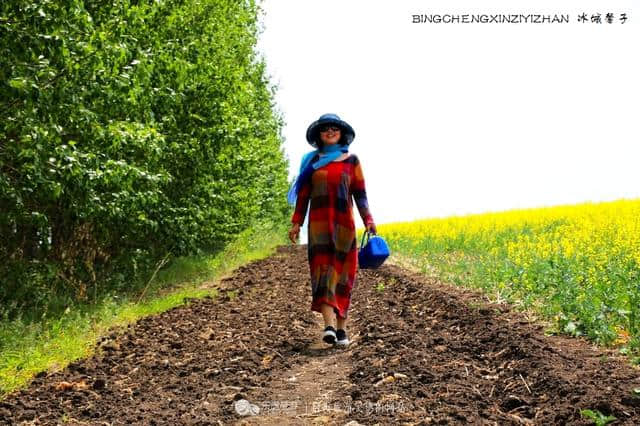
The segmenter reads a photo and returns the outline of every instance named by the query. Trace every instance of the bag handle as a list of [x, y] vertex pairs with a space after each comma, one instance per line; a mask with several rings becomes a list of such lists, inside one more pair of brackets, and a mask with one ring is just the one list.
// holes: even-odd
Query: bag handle
[[369, 231], [365, 229], [362, 236], [360, 248], [364, 246], [364, 242], [365, 234], [367, 237], [367, 244], [369, 240]]

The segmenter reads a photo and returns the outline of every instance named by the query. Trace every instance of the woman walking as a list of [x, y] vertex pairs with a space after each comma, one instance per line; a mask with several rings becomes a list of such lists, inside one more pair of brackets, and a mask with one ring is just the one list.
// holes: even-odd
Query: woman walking
[[310, 268], [312, 297], [311, 310], [322, 313], [325, 326], [322, 339], [327, 343], [345, 346], [350, 343], [346, 331], [347, 316], [356, 275], [357, 261], [357, 247], [355, 225], [352, 208], [352, 196], [355, 201], [361, 217], [368, 231], [375, 234], [376, 228], [367, 202], [363, 172], [358, 157], [348, 152], [349, 147], [355, 136], [354, 128], [334, 114], [324, 114], [309, 126], [306, 133], [307, 142], [316, 149], [303, 156], [300, 172], [289, 193], [289, 202], [295, 206], [289, 238], [295, 244], [309, 204], [308, 243], [308, 259]]

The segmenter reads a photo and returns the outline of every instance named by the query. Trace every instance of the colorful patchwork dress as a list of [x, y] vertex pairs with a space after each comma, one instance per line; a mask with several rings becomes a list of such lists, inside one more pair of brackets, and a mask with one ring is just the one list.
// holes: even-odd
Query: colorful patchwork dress
[[[323, 302], [332, 306], [339, 317], [346, 318], [356, 277], [357, 259], [357, 246], [352, 197], [355, 201], [361, 217], [365, 226], [374, 222], [370, 212], [366, 195], [364, 177], [358, 157], [352, 153], [345, 159], [331, 162], [313, 172], [311, 180], [301, 187], [297, 197], [295, 210], [291, 222], [302, 225], [309, 205], [308, 242], [308, 258], [310, 267], [312, 298], [311, 310], [321, 312], [320, 307]], [[317, 161], [317, 156], [311, 161]]]

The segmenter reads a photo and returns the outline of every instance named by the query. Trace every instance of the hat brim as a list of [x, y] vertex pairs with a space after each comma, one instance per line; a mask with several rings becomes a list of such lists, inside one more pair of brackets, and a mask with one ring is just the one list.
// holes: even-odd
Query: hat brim
[[346, 140], [346, 145], [350, 145], [355, 137], [355, 132], [351, 126], [345, 121], [328, 118], [329, 119], [318, 120], [314, 121], [308, 128], [306, 134], [306, 138], [309, 144], [311, 144], [314, 148], [318, 148], [316, 141], [319, 137], [319, 129], [321, 125], [326, 124], [334, 124], [341, 128], [341, 132]]

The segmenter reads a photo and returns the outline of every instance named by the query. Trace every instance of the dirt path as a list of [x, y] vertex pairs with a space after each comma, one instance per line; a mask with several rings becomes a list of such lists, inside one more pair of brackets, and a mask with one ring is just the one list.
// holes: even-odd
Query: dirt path
[[269, 258], [241, 267], [220, 284], [226, 289], [218, 299], [193, 300], [190, 304], [144, 320], [104, 339], [94, 357], [74, 363], [61, 372], [39, 375], [28, 389], [12, 394], [0, 403], [0, 424], [89, 424], [93, 425], [156, 424], [333, 424], [340, 425], [375, 424], [591, 424], [580, 416], [580, 410], [588, 408], [617, 417], [615, 424], [640, 424], [640, 399], [631, 392], [640, 386], [640, 370], [628, 366], [614, 352], [599, 350], [582, 340], [543, 336], [542, 327], [528, 323], [521, 315], [501, 305], [486, 305], [478, 295], [432, 281], [391, 263], [375, 271], [359, 270], [348, 324], [352, 345], [346, 349], [331, 348], [320, 341], [321, 315], [311, 312], [305, 246], [287, 246]]

